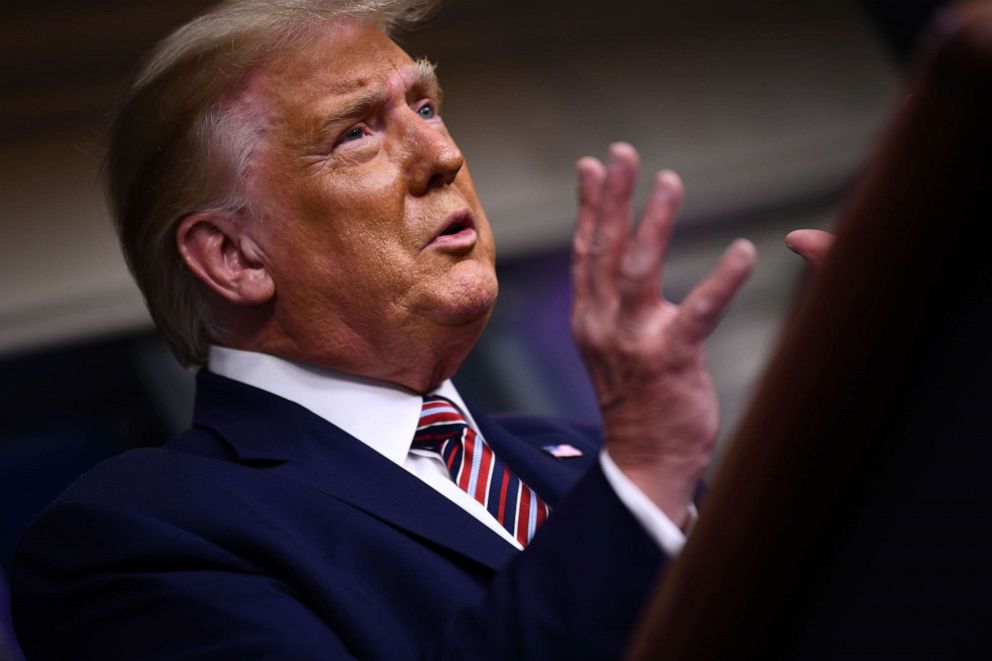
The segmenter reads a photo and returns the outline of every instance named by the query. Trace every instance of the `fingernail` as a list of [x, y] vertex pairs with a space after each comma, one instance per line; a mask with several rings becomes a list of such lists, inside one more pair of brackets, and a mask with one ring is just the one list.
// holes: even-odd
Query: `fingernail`
[[634, 148], [628, 143], [621, 141], [610, 144], [608, 152], [611, 161], [617, 161], [623, 158], [624, 152], [629, 152], [634, 151]]
[[681, 194], [683, 187], [682, 181], [678, 174], [670, 170], [662, 170], [657, 173], [655, 177], [655, 184], [654, 188], [656, 195], [660, 198], [674, 197], [677, 190]]
[[619, 163], [621, 157], [620, 155], [620, 151], [618, 148], [617, 143], [613, 143], [610, 147], [608, 151], [608, 166], [614, 166]]
[[756, 257], [757, 253], [756, 248], [752, 242], [743, 238], [739, 238], [733, 242], [731, 248], [738, 260], [750, 262]]
[[656, 176], [655, 185], [653, 191], [654, 195], [659, 199], [663, 199], [671, 196], [672, 192], [671, 183], [660, 173]]
[[659, 172], [659, 178], [665, 182], [670, 187], [675, 187], [682, 186], [683, 184], [682, 180], [678, 173], [672, 170], [665, 169]]

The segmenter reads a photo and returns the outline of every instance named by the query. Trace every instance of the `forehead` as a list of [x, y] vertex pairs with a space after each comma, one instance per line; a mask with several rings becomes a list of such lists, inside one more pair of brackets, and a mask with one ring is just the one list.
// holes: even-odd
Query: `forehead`
[[416, 77], [416, 68], [411, 58], [376, 25], [352, 20], [343, 20], [315, 27], [288, 47], [278, 52], [256, 72], [249, 84], [250, 95], [276, 113], [291, 111], [295, 113], [307, 111], [318, 114], [334, 105], [336, 101], [375, 86], [381, 86], [397, 82], [404, 83]]

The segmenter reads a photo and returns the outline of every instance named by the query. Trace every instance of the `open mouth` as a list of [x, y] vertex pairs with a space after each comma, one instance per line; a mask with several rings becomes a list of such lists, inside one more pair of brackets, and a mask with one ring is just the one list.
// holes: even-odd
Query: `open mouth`
[[472, 212], [467, 209], [453, 212], [447, 216], [445, 224], [440, 233], [431, 241], [429, 245], [454, 248], [461, 248], [470, 247], [474, 244], [477, 237], [475, 229], [475, 220]]
[[456, 235], [465, 230], [474, 230], [475, 224], [471, 212], [465, 211], [458, 211], [449, 215], [447, 224], [439, 236], [451, 236]]

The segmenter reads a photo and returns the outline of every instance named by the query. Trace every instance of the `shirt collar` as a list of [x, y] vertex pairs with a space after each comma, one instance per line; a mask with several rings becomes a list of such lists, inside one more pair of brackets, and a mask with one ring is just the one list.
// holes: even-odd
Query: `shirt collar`
[[[420, 417], [422, 397], [395, 384], [293, 362], [271, 355], [211, 345], [208, 357], [208, 368], [214, 373], [266, 391], [294, 402], [342, 429], [398, 465], [402, 465], [406, 458]], [[473, 427], [477, 427], [467, 407], [450, 380], [446, 380], [430, 393], [445, 397], [457, 406]]]

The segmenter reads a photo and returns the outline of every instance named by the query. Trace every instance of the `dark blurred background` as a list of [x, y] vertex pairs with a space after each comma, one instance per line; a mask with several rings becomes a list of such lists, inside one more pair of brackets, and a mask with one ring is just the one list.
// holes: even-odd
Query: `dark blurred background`
[[[796, 227], [827, 227], [868, 150], [899, 98], [900, 75], [936, 0], [753, 0], [632, 0], [555, 2], [528, 0], [449, 1], [433, 21], [401, 39], [410, 52], [436, 60], [446, 92], [445, 120], [465, 153], [497, 237], [502, 292], [491, 328], [456, 380], [467, 396], [490, 409], [522, 409], [595, 421], [594, 401], [568, 334], [568, 244], [574, 209], [573, 162], [583, 154], [603, 155], [609, 142], [627, 139], [641, 150], [645, 182], [662, 166], [678, 170], [686, 181], [687, 197], [666, 270], [665, 293], [679, 300], [735, 236], [749, 237], [759, 247], [759, 266], [710, 344], [710, 362], [720, 394], [725, 438], [745, 405], [803, 276], [803, 265], [781, 244], [785, 232]], [[5, 619], [4, 585], [14, 545], [32, 518], [79, 473], [104, 457], [134, 446], [160, 444], [186, 426], [192, 399], [192, 375], [179, 367], [156, 336], [120, 256], [103, 202], [98, 173], [100, 147], [109, 110], [144, 50], [209, 3], [197, 0], [138, 2], [119, 0], [7, 0], [0, 32], [0, 333], [0, 658], [18, 658]]]

